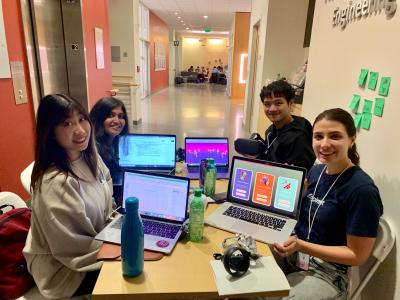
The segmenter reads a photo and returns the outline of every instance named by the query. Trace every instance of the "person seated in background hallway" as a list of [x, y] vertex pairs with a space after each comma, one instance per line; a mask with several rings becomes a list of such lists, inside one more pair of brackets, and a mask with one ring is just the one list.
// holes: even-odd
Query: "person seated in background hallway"
[[212, 72], [210, 73], [214, 74], [218, 74], [219, 72], [218, 68], [215, 66], [212, 68]]
[[260, 154], [257, 158], [269, 161], [291, 164], [298, 166], [304, 167], [309, 171], [315, 160], [315, 156], [312, 147], [312, 127], [309, 121], [302, 117], [291, 115], [291, 110], [294, 103], [295, 92], [291, 85], [285, 81], [281, 80], [270, 83], [268, 86], [262, 88], [260, 95], [261, 102], [263, 103], [264, 112], [267, 117], [273, 124], [265, 131], [265, 141], [267, 149], [264, 153]]
[[94, 127], [95, 136], [97, 148], [99, 153], [109, 170], [114, 181], [116, 181], [118, 177], [122, 177], [122, 170], [119, 166], [117, 161], [118, 141], [116, 137], [122, 134], [127, 134], [129, 128], [127, 115], [125, 106], [121, 100], [113, 97], [104, 97], [99, 100], [96, 103], [90, 111], [90, 117]]
[[377, 235], [379, 219], [383, 212], [383, 206], [378, 189], [371, 178], [359, 166], [359, 157], [356, 146], [356, 130], [352, 116], [343, 109], [337, 108], [324, 111], [318, 115], [313, 126], [313, 148], [316, 156], [322, 164], [313, 166], [307, 175], [308, 187], [302, 200], [298, 222], [295, 228], [295, 234], [282, 244], [274, 243], [274, 255], [287, 276], [291, 289], [288, 299], [346, 299], [348, 286], [347, 267], [363, 265], [371, 255]]
[[46, 96], [41, 100], [37, 114], [35, 161], [31, 177], [32, 203], [32, 212], [31, 225], [23, 251], [28, 267], [41, 294], [48, 298], [61, 298], [82, 295], [91, 293], [95, 284], [102, 263], [96, 261], [96, 257], [102, 243], [93, 238], [102, 230], [109, 215], [112, 211], [112, 186], [111, 177], [107, 168], [97, 152], [94, 140], [93, 128], [88, 114], [81, 104], [69, 96], [58, 94]]
[[198, 65], [195, 70], [195, 72], [200, 73], [200, 67]]
[[194, 72], [194, 68], [195, 67], [191, 66], [188, 68], [188, 72]]

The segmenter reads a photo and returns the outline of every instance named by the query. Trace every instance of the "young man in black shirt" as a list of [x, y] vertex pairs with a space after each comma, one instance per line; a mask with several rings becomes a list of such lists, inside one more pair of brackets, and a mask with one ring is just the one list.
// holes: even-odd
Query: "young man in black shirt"
[[312, 147], [312, 127], [309, 121], [302, 117], [291, 115], [291, 108], [294, 104], [294, 98], [295, 94], [294, 90], [290, 84], [283, 80], [279, 80], [269, 84], [268, 86], [262, 88], [260, 95], [266, 117], [273, 123], [265, 132], [265, 142], [267, 150], [258, 156], [259, 159], [282, 163], [292, 164], [298, 166], [305, 167], [308, 171], [314, 163], [315, 157]]

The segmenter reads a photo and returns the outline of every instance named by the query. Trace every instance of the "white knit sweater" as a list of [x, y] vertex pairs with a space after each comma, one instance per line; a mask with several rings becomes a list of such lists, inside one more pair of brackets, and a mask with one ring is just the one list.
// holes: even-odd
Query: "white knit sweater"
[[67, 177], [54, 169], [49, 171], [44, 175], [41, 189], [34, 192], [32, 200], [32, 213], [31, 226], [23, 252], [26, 259], [29, 271], [32, 275], [40, 291], [45, 297], [52, 298], [70, 297], [77, 289], [85, 276], [85, 272], [100, 269], [101, 263], [96, 261], [96, 256], [102, 243], [93, 239], [100, 230], [104, 227], [106, 219], [112, 210], [112, 181], [108, 170], [103, 161], [99, 158], [97, 179], [93, 176], [84, 159], [80, 158], [72, 163], [72, 169], [82, 180], [77, 180], [70, 176]]

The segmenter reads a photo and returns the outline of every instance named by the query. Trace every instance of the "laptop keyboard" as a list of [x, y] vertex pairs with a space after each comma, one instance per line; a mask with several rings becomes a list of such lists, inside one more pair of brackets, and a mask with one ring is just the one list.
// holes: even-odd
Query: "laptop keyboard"
[[179, 231], [182, 225], [178, 225], [163, 223], [158, 222], [149, 220], [142, 220], [143, 222], [144, 229], [144, 233], [147, 234], [153, 235], [166, 238], [174, 239], [176, 235]]
[[[155, 221], [150, 220], [142, 219], [144, 230], [144, 234], [146, 234], [167, 238], [174, 239], [176, 235], [179, 231], [182, 226], [173, 224], [163, 223]], [[111, 228], [121, 229], [122, 225], [122, 222], [124, 217], [121, 217], [115, 222], [111, 225]]]
[[263, 214], [255, 211], [249, 210], [234, 206], [230, 206], [223, 214], [224, 215], [256, 224], [276, 230], [281, 231], [287, 220], [285, 220], [268, 215]]

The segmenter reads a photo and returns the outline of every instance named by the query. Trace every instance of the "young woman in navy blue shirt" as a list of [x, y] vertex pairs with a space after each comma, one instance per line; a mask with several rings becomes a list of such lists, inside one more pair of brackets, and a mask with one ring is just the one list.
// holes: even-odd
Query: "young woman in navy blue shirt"
[[373, 249], [377, 234], [379, 219], [383, 212], [383, 208], [378, 189], [369, 175], [364, 172], [359, 166], [360, 159], [356, 147], [356, 130], [352, 116], [343, 109], [336, 108], [322, 112], [316, 119], [313, 126], [313, 149], [318, 159], [322, 164], [312, 167], [307, 177], [308, 185], [302, 201], [299, 221], [295, 229], [296, 235], [291, 236], [284, 244], [274, 243], [275, 253], [284, 258], [283, 270], [288, 274], [288, 279], [292, 287], [291, 295], [311, 299], [345, 299], [347, 292], [348, 280], [346, 272], [348, 266], [358, 266], [364, 264], [370, 256]]

